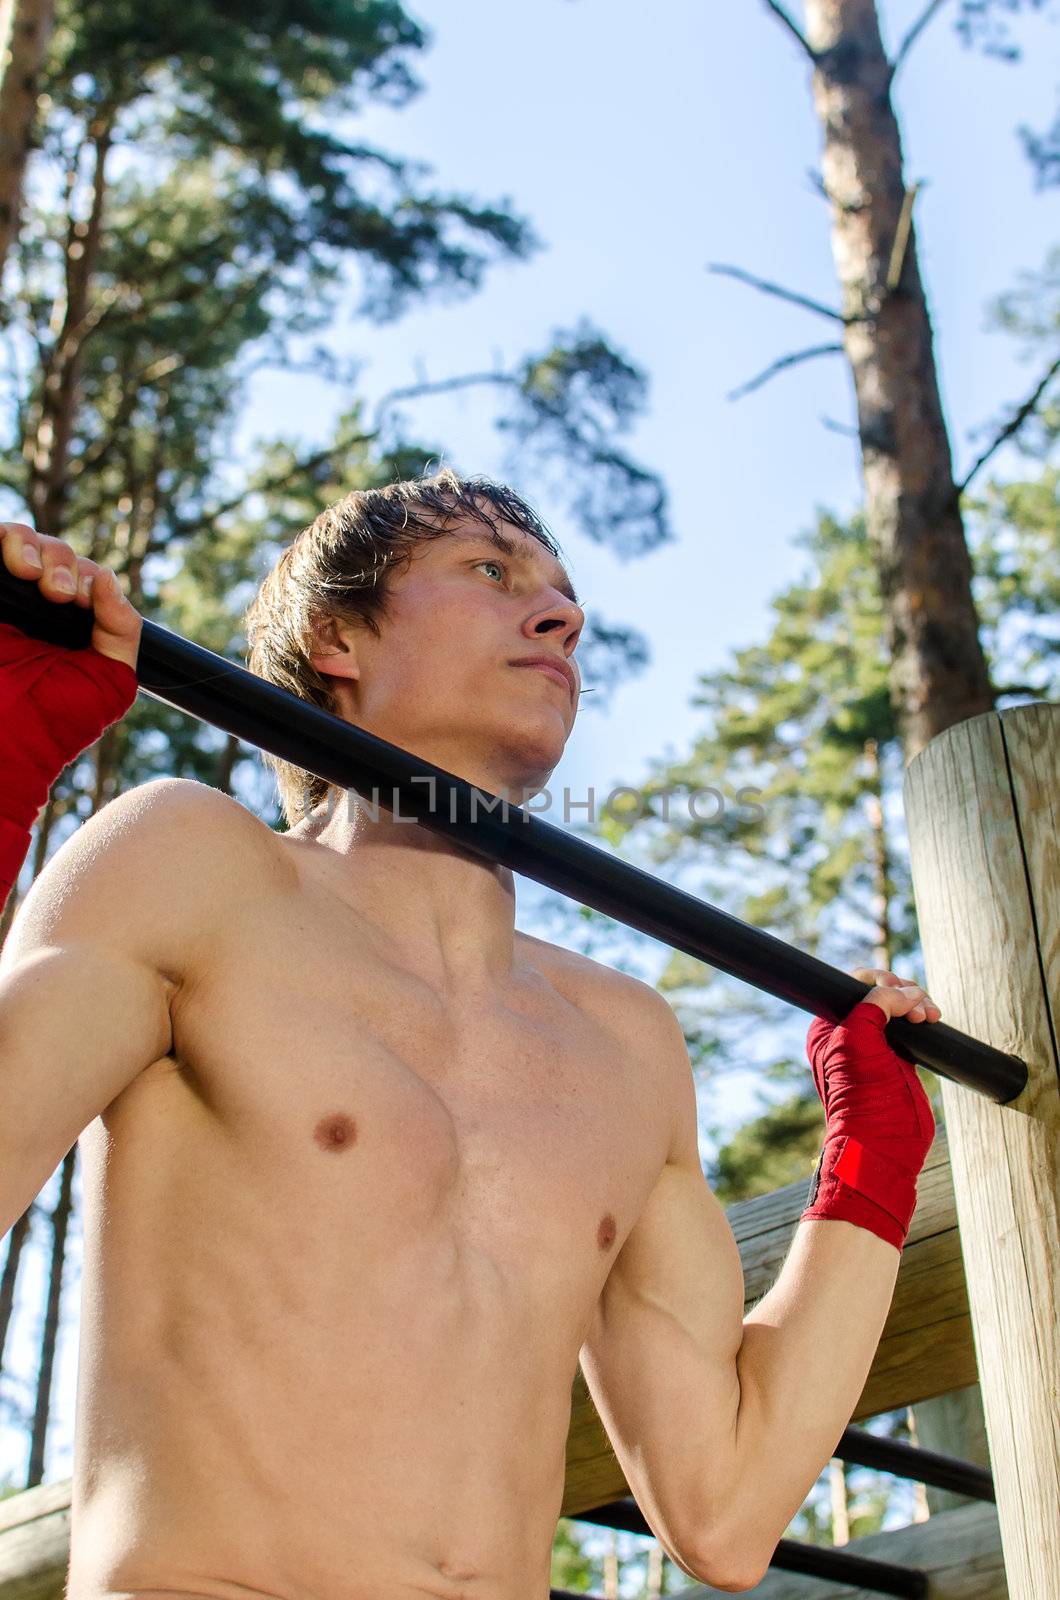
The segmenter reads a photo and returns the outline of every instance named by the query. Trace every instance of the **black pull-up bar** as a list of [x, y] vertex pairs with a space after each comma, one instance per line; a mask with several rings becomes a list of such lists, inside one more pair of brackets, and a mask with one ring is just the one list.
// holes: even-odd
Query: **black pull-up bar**
[[[806, 1011], [838, 1022], [870, 991], [858, 980], [520, 808], [308, 703], [231, 662], [145, 618], [136, 667], [140, 685], [149, 694], [368, 801], [457, 839], [468, 849], [539, 882]], [[940, 1023], [913, 1024], [901, 1019], [889, 1021], [885, 1033], [896, 1052], [1002, 1104], [1015, 1099], [1028, 1082], [1025, 1062]], [[16, 578], [0, 564], [0, 619], [31, 635], [72, 649], [90, 644], [92, 612], [43, 598], [36, 581]]]

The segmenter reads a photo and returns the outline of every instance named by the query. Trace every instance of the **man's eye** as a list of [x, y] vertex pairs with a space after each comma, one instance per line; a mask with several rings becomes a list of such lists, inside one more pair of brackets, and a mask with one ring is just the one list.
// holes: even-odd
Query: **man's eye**
[[474, 564], [478, 567], [492, 566], [496, 568], [499, 572], [503, 574], [505, 570], [503, 563], [494, 559], [487, 559]]

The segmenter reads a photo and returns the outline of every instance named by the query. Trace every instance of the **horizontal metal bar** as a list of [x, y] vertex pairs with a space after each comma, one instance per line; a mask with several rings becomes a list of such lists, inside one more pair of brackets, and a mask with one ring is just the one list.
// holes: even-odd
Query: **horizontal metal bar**
[[[770, 1563], [770, 1567], [820, 1578], [831, 1582], [851, 1584], [876, 1593], [896, 1596], [903, 1600], [924, 1600], [928, 1593], [928, 1576], [919, 1569], [908, 1568], [824, 1546], [810, 1546], [794, 1540], [780, 1539]], [[624, 1499], [578, 1514], [570, 1519], [651, 1537], [652, 1531], [633, 1499]]]
[[991, 1472], [975, 1464], [933, 1452], [899, 1441], [882, 1438], [864, 1429], [847, 1428], [834, 1455], [848, 1464], [872, 1468], [980, 1500], [997, 1503]]
[[[219, 656], [145, 619], [137, 667], [141, 687], [159, 699], [399, 815], [456, 838], [470, 850], [506, 866], [810, 1013], [839, 1021], [869, 990], [845, 973], [667, 883], [405, 751], [311, 705]], [[902, 1056], [1003, 1104], [1013, 1100], [1027, 1084], [1026, 1063], [942, 1023], [912, 1024], [900, 1019], [886, 1025], [888, 1041]], [[89, 644], [93, 617], [85, 610], [44, 600], [35, 581], [14, 578], [0, 563], [0, 620], [73, 649]]]

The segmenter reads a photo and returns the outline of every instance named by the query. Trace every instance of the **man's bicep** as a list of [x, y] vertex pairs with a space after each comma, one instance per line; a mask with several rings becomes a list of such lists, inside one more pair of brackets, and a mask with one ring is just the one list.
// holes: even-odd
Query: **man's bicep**
[[743, 1335], [744, 1283], [738, 1248], [722, 1207], [707, 1185], [699, 1160], [695, 1095], [686, 1051], [675, 1018], [671, 1027], [663, 1024], [660, 1043], [673, 1070], [675, 1123], [670, 1157], [613, 1266], [581, 1355], [586, 1379], [627, 1478], [650, 1523], [672, 1553], [700, 1577], [710, 1563], [713, 1536], [725, 1527], [719, 1485], [725, 1483], [724, 1463], [732, 1451], [740, 1395], [736, 1361]]
[[42, 947], [0, 972], [0, 1234], [6, 1231], [40, 1190], [91, 1120], [107, 1107], [143, 1068], [167, 1053], [170, 1037], [166, 985], [157, 973], [123, 949], [102, 940], [78, 940]]

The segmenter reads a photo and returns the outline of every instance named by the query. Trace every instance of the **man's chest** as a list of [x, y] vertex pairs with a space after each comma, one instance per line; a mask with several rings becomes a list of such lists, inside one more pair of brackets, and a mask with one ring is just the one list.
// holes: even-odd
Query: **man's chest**
[[251, 938], [223, 940], [209, 971], [174, 1007], [174, 1070], [161, 1073], [167, 1092], [195, 1103], [188, 1129], [203, 1132], [202, 1112], [241, 1166], [269, 1177], [293, 1208], [370, 1227], [371, 1248], [390, 1253], [445, 1217], [462, 1239], [495, 1261], [582, 1274], [589, 1262], [606, 1272], [665, 1161], [668, 1114], [651, 1079], [651, 1064], [635, 1058], [623, 1036], [621, 1018], [603, 1019], [536, 970], [526, 969], [512, 982], [441, 997], [415, 975], [348, 939], [302, 946], [260, 926]]

